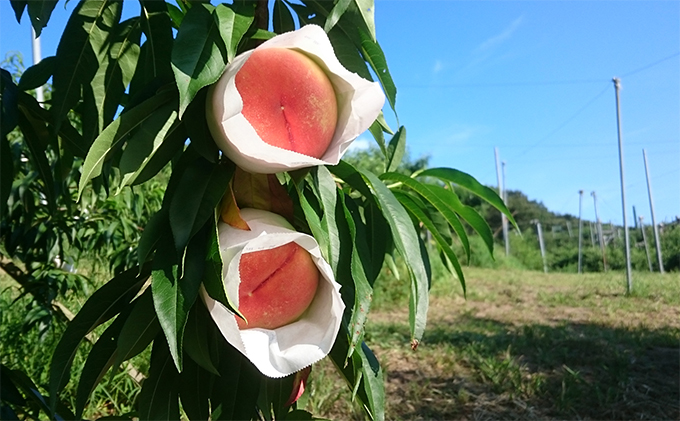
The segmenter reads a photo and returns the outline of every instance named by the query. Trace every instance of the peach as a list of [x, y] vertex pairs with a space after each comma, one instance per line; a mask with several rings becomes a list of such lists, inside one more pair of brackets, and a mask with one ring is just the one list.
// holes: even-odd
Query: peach
[[275, 248], [242, 254], [239, 264], [240, 281], [239, 292], [239, 309], [249, 322], [247, 323], [237, 316], [235, 316], [240, 329], [255, 328], [274, 329], [293, 322], [301, 316], [310, 305], [315, 296], [319, 281], [320, 273], [310, 254], [296, 243], [292, 242]]
[[235, 76], [235, 85], [243, 101], [242, 113], [263, 141], [271, 145], [320, 159], [328, 148], [333, 138], [337, 124], [338, 108], [335, 92], [329, 78], [319, 65], [308, 56], [296, 50], [284, 48], [267, 48], [255, 50]]

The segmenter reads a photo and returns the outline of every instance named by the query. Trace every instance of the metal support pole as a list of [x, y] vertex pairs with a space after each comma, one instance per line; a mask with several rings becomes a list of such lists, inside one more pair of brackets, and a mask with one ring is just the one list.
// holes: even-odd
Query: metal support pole
[[583, 190], [579, 190], [579, 202], [578, 237], [578, 273], [581, 274], [582, 272], [582, 211], [582, 202]]
[[[502, 226], [503, 234], [505, 242], [505, 252], [506, 256], [509, 256], [510, 252], [508, 219], [503, 213], [502, 220]], [[507, 207], [508, 206], [508, 202], [506, 182], [506, 173], [505, 171], [506, 165], [505, 161], [502, 161], [502, 180], [503, 200]]]
[[569, 238], [571, 238], [573, 237], [572, 230], [571, 222], [570, 221], [566, 221], [566, 224]]
[[[36, 37], [35, 30], [31, 26], [32, 36], [32, 51], [33, 65], [38, 64], [41, 60], [41, 46], [39, 37]], [[43, 87], [41, 86], [35, 89], [36, 95], [36, 99], [39, 104], [44, 107], [44, 98]]]
[[653, 199], [651, 186], [648, 167], [648, 163], [645, 149], [643, 149], [643, 154], [645, 169], [648, 191], [650, 206], [652, 221], [655, 242], [658, 262], [659, 270], [660, 273], [664, 273], [664, 270], [662, 256], [660, 239], [659, 235], [658, 226], [655, 219], [655, 213], [653, 203]]
[[589, 227], [591, 242], [591, 246], [594, 247], [595, 247], [595, 239], [594, 234], [593, 223], [589, 221]]
[[535, 224], [536, 224], [539, 242], [540, 249], [542, 257], [543, 263], [544, 273], [548, 273], [548, 269], [546, 256], [545, 245], [544, 245], [542, 229], [540, 221], [536, 220], [532, 220], [531, 222]]
[[606, 256], [605, 245], [602, 227], [601, 221], [598, 215], [597, 206], [596, 194], [594, 190], [591, 194], [594, 200], [594, 206], [596, 219], [598, 238], [601, 250], [601, 255], [602, 253], [604, 271], [607, 272], [608, 269], [606, 260]]
[[[502, 181], [502, 177], [500, 163], [498, 151], [498, 148], [494, 148], [496, 167], [498, 186], [499, 196], [503, 199], [504, 195], [503, 191], [504, 189]], [[502, 223], [504, 240], [505, 244], [506, 254], [507, 256], [509, 253], [509, 239], [507, 233], [507, 218], [505, 214], [501, 213], [501, 219]]]
[[631, 293], [633, 288], [632, 279], [632, 269], [630, 251], [630, 242], [627, 221], [627, 213], [625, 189], [623, 150], [621, 125], [620, 104], [620, 79], [615, 77], [613, 81], [615, 88], [616, 102], [617, 118], [618, 140], [621, 188], [622, 210], [626, 265], [627, 292]]
[[639, 226], [641, 231], [648, 263], [649, 271], [653, 273], [653, 268], [647, 240], [646, 235], [645, 229], [643, 221], [643, 216], [639, 216]]

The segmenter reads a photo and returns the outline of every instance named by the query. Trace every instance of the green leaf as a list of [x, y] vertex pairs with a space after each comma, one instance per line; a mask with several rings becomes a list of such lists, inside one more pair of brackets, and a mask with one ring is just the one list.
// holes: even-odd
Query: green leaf
[[374, 138], [384, 156], [387, 157], [387, 152], [383, 130], [383, 129], [376, 119], [369, 128], [370, 132]]
[[26, 69], [21, 76], [18, 86], [19, 89], [25, 91], [35, 89], [46, 84], [50, 77], [54, 74], [56, 61], [56, 56], [51, 56], [43, 59], [38, 63]]
[[138, 245], [137, 251], [140, 264], [146, 263], [147, 260], [156, 249], [162, 236], [169, 228], [167, 208], [163, 207], [150, 218], [145, 227]]
[[79, 3], [69, 19], [57, 49], [56, 58], [57, 62], [53, 78], [52, 105], [51, 111], [56, 132], [58, 131], [67, 114], [79, 101], [83, 85], [89, 84], [94, 77], [99, 67], [98, 57], [105, 50], [110, 28], [114, 27], [119, 21], [122, 8], [122, 2], [110, 0], [94, 0]]
[[151, 358], [151, 363], [149, 376], [144, 382], [138, 398], [139, 406], [138, 415], [140, 420], [179, 420], [180, 416], [178, 396], [179, 392], [179, 374], [173, 364], [173, 360], [168, 350], [167, 344], [162, 337], [157, 337], [154, 342]]
[[94, 178], [101, 174], [104, 161], [114, 149], [118, 147], [127, 139], [128, 135], [136, 129], [156, 112], [158, 108], [170, 101], [174, 95], [172, 91], [164, 91], [154, 96], [128, 111], [123, 113], [96, 138], [89, 151], [82, 168], [82, 173], [79, 184], [78, 198], [87, 184]]
[[183, 371], [180, 375], [179, 388], [179, 394], [183, 409], [190, 420], [206, 420], [210, 419], [210, 410], [209, 399], [212, 375], [203, 369], [190, 359], [185, 359], [185, 366]]
[[36, 37], [39, 37], [43, 28], [47, 25], [53, 11], [58, 1], [59, 0], [30, 0], [28, 3], [28, 12], [31, 22], [36, 34]]
[[[434, 186], [425, 184], [415, 179], [399, 173], [392, 172], [381, 175], [381, 179], [395, 181], [400, 183], [416, 192], [433, 205], [453, 228], [460, 239], [469, 261], [470, 249], [468, 237], [463, 226], [452, 208], [449, 204], [450, 195], [454, 193], [450, 191], [433, 190]], [[446, 201], [444, 197], [448, 198]]]
[[254, 18], [254, 8], [250, 7], [240, 7], [234, 11], [229, 5], [222, 3], [215, 8], [214, 14], [219, 26], [219, 33], [226, 47], [227, 53], [227, 62], [231, 62], [236, 55], [238, 46], [241, 40], [248, 30], [253, 22]]
[[384, 385], [385, 381], [381, 367], [377, 359], [365, 342], [362, 342], [360, 349], [358, 353], [361, 359], [362, 381], [365, 390], [368, 397], [370, 409], [374, 420], [384, 420], [384, 410], [385, 396]]
[[125, 320], [117, 340], [117, 348], [114, 365], [117, 366], [144, 351], [157, 335], [161, 329], [155, 311], [151, 289], [147, 289], [140, 297], [135, 300], [134, 305], [130, 314]]
[[138, 185], [143, 183], [154, 177], [157, 174], [170, 162], [172, 158], [182, 151], [188, 136], [186, 130], [185, 125], [178, 120], [176, 120], [172, 127], [168, 131], [164, 139], [157, 149], [151, 152], [151, 155], [143, 162], [138, 171], [133, 174], [128, 181], [131, 185]]
[[169, 215], [170, 224], [177, 252], [182, 253], [191, 236], [200, 229], [213, 214], [214, 209], [220, 202], [227, 189], [234, 171], [234, 166], [227, 164], [211, 164], [199, 156], [184, 172], [170, 202]]
[[458, 214], [478, 233], [485, 243], [490, 254], [493, 255], [494, 244], [493, 233], [487, 222], [479, 215], [475, 209], [469, 206], [463, 205], [453, 189], [446, 189], [437, 185], [428, 185], [429, 189], [435, 194], [439, 195], [449, 206], [452, 209]]
[[366, 322], [372, 299], [373, 290], [367, 278], [366, 273], [371, 271], [370, 262], [367, 261], [370, 256], [366, 242], [365, 233], [358, 208], [351, 198], [345, 199], [345, 195], [341, 195], [340, 197], [346, 221], [348, 225], [352, 242], [351, 271], [354, 284], [354, 303], [348, 328], [350, 331], [350, 339], [348, 352], [346, 358], [349, 359], [352, 355], [357, 345], [363, 336], [364, 332], [364, 326]]
[[99, 338], [90, 351], [80, 376], [77, 389], [75, 411], [76, 419], [80, 419], [84, 409], [90, 396], [105, 374], [113, 365], [117, 355], [117, 340], [124, 324], [127, 318], [127, 314], [120, 314], [116, 320], [109, 326]]
[[217, 301], [221, 303], [231, 311], [243, 317], [229, 297], [226, 292], [223, 279], [223, 261], [221, 255], [219, 240], [219, 232], [217, 222], [219, 218], [219, 212], [215, 213], [215, 223], [213, 223], [208, 236], [208, 243], [206, 257], [206, 270], [203, 284], [209, 296]]
[[174, 28], [178, 30], [184, 17], [184, 12], [178, 7], [170, 3], [166, 3], [169, 15], [172, 20]]
[[463, 272], [456, 255], [451, 246], [442, 235], [440, 231], [432, 220], [423, 209], [421, 204], [417, 204], [413, 197], [403, 192], [395, 191], [394, 193], [402, 205], [421, 222], [432, 234], [438, 246], [445, 254], [455, 269], [464, 292], [466, 291], [465, 279]]
[[189, 311], [196, 300], [203, 276], [205, 266], [206, 238], [207, 233], [204, 229], [201, 235], [196, 235], [187, 247], [183, 275], [181, 277], [176, 261], [175, 252], [172, 242], [166, 240], [160, 246], [153, 261], [152, 282], [153, 301], [160, 324], [165, 334], [168, 343], [169, 349], [178, 371], [182, 372], [182, 348], [184, 331]]
[[393, 111], [396, 113], [396, 109], [395, 107], [397, 90], [388, 68], [386, 59], [382, 50], [378, 42], [373, 40], [362, 31], [360, 31], [361, 39], [361, 51], [365, 61], [368, 62], [380, 81], [386, 94], [388, 101]]
[[372, 41], [376, 41], [376, 34], [374, 17], [374, 13], [375, 9], [374, 0], [354, 0], [358, 10], [362, 17], [365, 24], [369, 31]]
[[140, 49], [140, 56], [130, 88], [130, 94], [133, 99], [142, 94], [150, 87], [158, 87], [173, 80], [173, 74], [170, 62], [174, 39], [172, 29], [172, 24], [165, 1], [151, 0], [140, 0], [141, 8], [141, 26], [146, 40]]
[[471, 192], [481, 198], [506, 215], [515, 228], [520, 231], [511, 213], [507, 208], [500, 197], [496, 193], [493, 189], [487, 187], [481, 184], [473, 177], [468, 174], [458, 170], [449, 168], [431, 168], [425, 170], [417, 175], [419, 177], [434, 177], [446, 181], [451, 182]]
[[407, 213], [391, 192], [378, 177], [368, 171], [362, 171], [361, 174], [373, 190], [373, 194], [380, 206], [383, 214], [391, 229], [392, 236], [395, 246], [404, 259], [408, 268], [411, 279], [411, 289], [409, 318], [412, 338], [414, 347], [419, 342], [423, 335], [427, 319], [429, 280], [421, 254], [418, 236]]
[[302, 209], [308, 224], [313, 235], [319, 244], [323, 253], [325, 258], [329, 248], [329, 237], [328, 233], [322, 225], [321, 220], [318, 215], [305, 196], [304, 190], [304, 186], [300, 186], [296, 185], [296, 189], [300, 202], [300, 206]]
[[52, 407], [56, 401], [58, 392], [68, 383], [72, 361], [82, 339], [96, 327], [113, 317], [128, 305], [141, 288], [149, 275], [149, 268], [145, 267], [138, 276], [139, 269], [135, 267], [120, 274], [100, 288], [89, 298], [74, 319], [70, 322], [53, 353], [50, 365], [50, 377], [49, 384]]
[[387, 160], [386, 168], [386, 172], [391, 172], [396, 171], [401, 163], [406, 150], [406, 129], [402, 125], [390, 141], [387, 147], [387, 152], [386, 156]]
[[325, 32], [329, 33], [338, 22], [342, 16], [346, 11], [352, 0], [338, 0], [334, 5], [331, 11], [326, 20], [324, 27]]
[[210, 340], [212, 339], [209, 335], [209, 326], [214, 330], [214, 324], [203, 302], [197, 302], [190, 311], [189, 314], [185, 331], [184, 344], [184, 350], [191, 360], [208, 372], [219, 375], [216, 365], [219, 365], [217, 361], [212, 361], [210, 350]]
[[18, 122], [24, 136], [24, 138], [33, 158], [32, 161], [36, 166], [44, 185], [42, 192], [44, 192], [49, 207], [51, 212], [56, 212], [56, 196], [55, 185], [50, 164], [46, 155], [46, 148], [49, 141], [49, 134], [45, 125], [42, 121], [35, 119], [26, 111], [22, 109], [18, 116]]
[[99, 55], [99, 64], [98, 69], [90, 84], [92, 96], [97, 113], [96, 125], [92, 121], [90, 132], [84, 132], [86, 139], [94, 139], [112, 121], [118, 110], [125, 91], [133, 76], [139, 56], [139, 46], [141, 31], [139, 18], [132, 18], [117, 25], [106, 42], [112, 46]]
[[173, 104], [167, 104], [154, 112], [152, 116], [139, 125], [139, 128], [131, 135], [121, 156], [119, 164], [119, 168], [121, 175], [121, 179], [117, 194], [126, 186], [131, 184], [144, 166], [148, 163], [152, 156], [158, 149], [165, 139], [171, 128], [176, 127], [177, 119], [177, 113], [173, 108]]
[[358, 74], [366, 80], [373, 81], [373, 79], [366, 63], [361, 53], [355, 44], [342, 29], [338, 27], [334, 27], [328, 34], [330, 40], [337, 58], [345, 68]]
[[261, 380], [263, 376], [247, 358], [226, 342], [223, 337], [218, 335], [219, 344], [218, 352], [220, 356], [220, 364], [218, 368], [220, 376], [215, 377], [211, 396], [212, 420], [245, 420], [257, 418], [257, 409], [256, 404], [259, 393]]
[[7, 206], [7, 201], [11, 192], [14, 178], [14, 166], [12, 152], [7, 138], [3, 135], [0, 139], [0, 215], [6, 215], [5, 213]]
[[274, 32], [279, 33], [289, 32], [295, 30], [295, 22], [293, 18], [292, 14], [288, 8], [283, 0], [275, 0], [274, 4], [273, 13], [273, 26]]
[[27, 5], [27, 0], [11, 0], [10, 2], [11, 6], [14, 11], [17, 22], [20, 23], [21, 18], [25, 9]]
[[335, 217], [335, 213], [337, 198], [337, 187], [331, 174], [325, 166], [319, 166], [312, 172], [319, 195], [320, 201], [324, 211], [322, 216], [321, 223], [324, 227], [324, 231], [328, 233], [328, 246], [326, 258], [334, 273], [336, 273], [339, 260], [340, 248], [340, 241]]
[[172, 68], [180, 95], [180, 101], [179, 116], [182, 117], [186, 108], [191, 102], [196, 94], [201, 88], [217, 81], [226, 67], [226, 48], [219, 34], [219, 28], [217, 20], [212, 14], [214, 7], [208, 4], [198, 3], [187, 12], [179, 29], [172, 51]]

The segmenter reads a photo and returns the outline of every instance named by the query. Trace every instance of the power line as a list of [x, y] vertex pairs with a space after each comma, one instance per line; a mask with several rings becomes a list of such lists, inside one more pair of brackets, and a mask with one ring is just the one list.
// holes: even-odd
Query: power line
[[661, 59], [652, 63], [639, 68], [625, 74], [621, 76], [621, 78], [633, 75], [640, 72], [648, 69], [662, 63], [675, 57], [680, 56], [680, 52], [677, 52], [667, 57]]

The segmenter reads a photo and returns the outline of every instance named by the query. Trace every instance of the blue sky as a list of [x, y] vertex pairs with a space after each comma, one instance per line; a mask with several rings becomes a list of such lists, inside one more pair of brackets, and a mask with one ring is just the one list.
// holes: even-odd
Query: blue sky
[[[621, 77], [621, 107], [629, 226], [633, 224], [632, 205], [647, 223], [651, 221], [642, 154], [643, 147], [648, 155], [657, 221], [672, 221], [680, 212], [680, 1], [522, 1], [429, 1], [377, 0], [375, 10], [377, 33], [398, 89], [397, 108], [400, 123], [406, 126], [410, 153], [414, 157], [429, 155], [433, 166], [449, 166], [469, 173], [485, 184], [496, 185], [494, 146], [506, 164], [507, 188], [522, 191], [557, 213], [578, 214], [578, 190], [584, 190], [583, 218], [595, 219], [590, 191], [597, 191], [600, 219], [620, 224], [622, 219], [614, 88], [611, 77]], [[21, 51], [30, 65], [30, 29], [26, 15], [19, 26], [6, 0], [0, 3], [0, 52]], [[61, 3], [56, 8], [53, 17], [42, 38], [43, 56], [53, 55], [68, 14], [77, 2]], [[369, 137], [361, 137], [357, 146], [365, 144]]]

